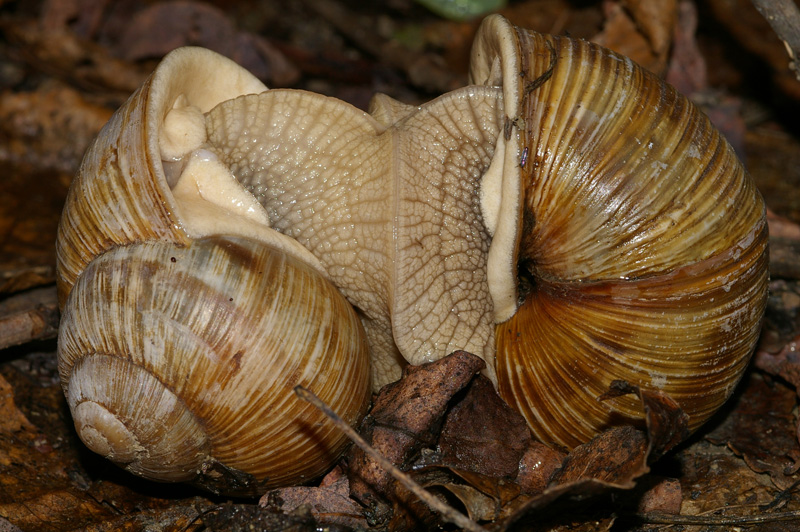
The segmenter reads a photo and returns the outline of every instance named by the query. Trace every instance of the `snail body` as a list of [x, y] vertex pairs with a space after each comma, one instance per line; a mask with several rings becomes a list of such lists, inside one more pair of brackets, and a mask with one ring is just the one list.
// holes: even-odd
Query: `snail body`
[[[119, 311], [129, 321], [108, 331], [65, 323], [60, 344], [63, 384], [78, 425], [86, 425], [79, 410], [100, 412], [72, 382], [95, 352], [119, 365], [109, 346], [119, 343], [139, 370], [196, 380], [187, 360], [195, 356], [212, 376], [211, 389], [239, 389], [238, 376], [214, 368], [210, 359], [231, 360], [250, 349], [227, 338], [234, 330], [267, 331], [262, 312], [282, 313], [269, 297], [245, 306], [229, 327], [227, 311], [215, 311], [220, 321], [192, 322], [203, 307], [200, 289], [186, 289], [184, 303], [165, 303], [156, 289], [136, 294], [109, 291], [104, 279], [122, 275], [111, 268], [166, 266], [162, 279], [203, 274], [202, 263], [212, 264], [210, 276], [257, 265], [258, 273], [237, 274], [259, 294], [284, 292], [262, 270], [268, 253], [283, 253], [305, 273], [285, 275], [287, 281], [308, 275], [303, 290], [321, 290], [325, 302], [304, 321], [294, 308], [290, 323], [318, 322], [317, 317], [347, 317], [319, 324], [317, 332], [298, 336], [281, 353], [337, 344], [327, 376], [337, 389], [358, 389], [358, 397], [345, 401], [332, 390], [326, 400], [353, 423], [364, 409], [369, 391], [399, 378], [402, 366], [436, 360], [459, 348], [482, 356], [501, 396], [523, 414], [539, 440], [571, 448], [616, 423], [641, 423], [643, 412], [627, 397], [596, 401], [614, 379], [663, 391], [678, 400], [695, 430], [725, 401], [742, 374], [756, 340], [766, 301], [766, 227], [764, 202], [727, 142], [686, 98], [627, 59], [590, 43], [521, 30], [497, 15], [484, 20], [473, 47], [470, 85], [415, 108], [378, 94], [368, 114], [335, 99], [300, 91], [268, 89], [226, 60], [200, 49], [179, 49], [168, 56], [148, 82], [114, 118], [88, 155], [70, 194], [59, 234], [59, 292], [66, 316], [98, 319], [83, 307], [105, 308], [141, 297], [164, 305], [147, 312], [168, 317], [165, 326]], [[227, 455], [211, 436], [192, 437], [209, 461], [175, 457], [175, 472], [153, 472], [140, 447], [145, 436], [113, 423], [102, 437], [87, 429], [82, 437], [92, 447], [148, 477], [183, 480], [209, 462], [281, 484], [313, 474], [310, 470], [283, 474], [232, 458], [266, 444], [249, 436], [225, 444], [245, 446]], [[192, 338], [210, 326], [220, 335], [197, 345], [239, 345], [212, 356], [199, 346], [157, 370], [148, 346], [182, 330]], [[282, 353], [270, 367], [289, 383], [305, 382], [321, 363], [317, 354], [290, 365]], [[184, 416], [204, 427], [220, 411], [202, 403], [202, 386], [187, 393], [201, 404]], [[304, 439], [320, 455], [333, 459], [339, 446], [324, 435]], [[270, 389], [288, 389], [253, 370], [256, 389], [287, 407]], [[219, 293], [239, 300], [254, 292], [226, 276]], [[237, 405], [258, 417], [267, 412], [246, 392]], [[144, 329], [128, 343], [111, 337]], [[96, 331], [99, 340], [82, 339], [83, 329]], [[343, 326], [322, 343], [323, 332]], [[181, 386], [170, 384], [171, 393], [184, 393]], [[194, 264], [179, 274], [176, 264]], [[111, 441], [129, 441], [131, 451]], [[223, 79], [223, 87], [202, 80]], [[222, 265], [246, 257], [243, 265]], [[118, 203], [121, 213], [106, 217]], [[216, 295], [215, 309], [226, 307]]]

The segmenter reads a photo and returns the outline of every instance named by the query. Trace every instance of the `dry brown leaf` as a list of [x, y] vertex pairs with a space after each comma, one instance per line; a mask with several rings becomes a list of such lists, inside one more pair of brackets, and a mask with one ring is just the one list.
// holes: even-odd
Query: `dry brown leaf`
[[566, 458], [561, 468], [556, 472], [551, 480], [551, 485], [567, 484], [586, 479], [596, 480], [622, 487], [633, 487], [633, 480], [650, 470], [646, 465], [647, 439], [644, 433], [630, 426], [609, 429], [587, 443], [576, 447]]
[[771, 237], [776, 237], [800, 241], [800, 224], [797, 223], [783, 216], [777, 214], [769, 208], [767, 210], [767, 219], [769, 226], [769, 232]]
[[653, 462], [688, 437], [688, 417], [682, 410], [679, 405], [666, 394], [658, 390], [640, 388], [621, 380], [616, 380], [611, 383], [608, 391], [597, 399], [606, 400], [628, 394], [637, 395], [640, 399], [645, 416], [648, 438], [647, 458]]
[[[436, 362], [415, 367], [407, 367], [400, 381], [385, 386], [378, 395], [371, 411], [362, 424], [361, 431], [369, 443], [385, 457], [402, 469], [423, 446], [431, 447], [435, 444], [440, 426], [448, 404], [454, 394], [467, 385], [484, 365], [482, 359], [462, 351], [458, 351]], [[355, 447], [349, 457], [349, 474], [352, 497], [379, 514], [387, 514], [388, 508], [381, 502], [392, 497], [394, 489], [393, 478], [362, 451]], [[377, 509], [379, 505], [384, 506], [382, 510]]]
[[468, 386], [463, 397], [453, 404], [446, 416], [438, 443], [441, 456], [441, 463], [459, 469], [471, 470], [488, 476], [512, 478], [517, 477], [521, 457], [532, 441], [531, 433], [521, 415], [512, 409], [501, 399], [488, 379], [479, 375]]
[[0, 145], [0, 160], [16, 164], [26, 164], [38, 170], [51, 169], [71, 175], [76, 172], [86, 148], [111, 116], [111, 110], [88, 102], [78, 91], [58, 82], [45, 83], [37, 91], [26, 93], [4, 92], [0, 97], [0, 139], [5, 140]]
[[106, 47], [79, 37], [69, 28], [58, 30], [44, 29], [38, 21], [18, 20], [6, 28], [6, 34], [14, 49], [24, 62], [37, 70], [46, 72], [52, 77], [91, 92], [102, 92], [104, 97], [115, 107], [119, 106], [130, 94], [140, 86], [152, 69], [152, 65], [136, 65], [115, 58]]
[[745, 138], [747, 168], [753, 177], [767, 204], [775, 212], [800, 225], [800, 158], [800, 140], [795, 137], [768, 125], [763, 127], [751, 128], [747, 131]]
[[529, 0], [518, 2], [513, 2], [501, 11], [513, 24], [545, 33], [558, 34], [567, 34], [580, 38], [589, 39], [601, 30], [604, 20], [603, 12], [599, 3], [586, 3], [580, 4], [566, 0]]
[[681, 486], [679, 480], [672, 478], [664, 478], [656, 476], [651, 476], [643, 480], [642, 484], [646, 485], [646, 489], [639, 500], [637, 506], [637, 511], [643, 514], [655, 512], [659, 512], [665, 514], [676, 514], [680, 513], [683, 496]]
[[666, 57], [672, 44], [673, 32], [678, 16], [678, 0], [623, 0], [624, 5], [640, 30], [650, 44], [655, 55], [660, 58]]
[[[787, 360], [797, 349], [797, 337], [800, 333], [800, 282], [780, 279], [770, 281], [767, 308], [761, 334], [754, 359], [756, 366], [773, 375], [779, 375], [782, 371], [791, 369], [792, 365], [786, 365]], [[781, 377], [795, 383], [800, 382], [800, 375]]]
[[30, 430], [34, 429], [33, 425], [30, 423], [23, 413], [18, 410], [14, 401], [13, 390], [10, 384], [0, 375], [0, 433], [9, 434], [13, 434], [18, 432], [23, 429]]
[[263, 38], [251, 33], [240, 31], [224, 11], [206, 3], [182, 0], [175, 0], [151, 5], [137, 12], [125, 27], [124, 31], [115, 44], [116, 54], [131, 62], [146, 58], [159, 58], [174, 49], [183, 46], [201, 46], [215, 51], [232, 59], [261, 79], [273, 86], [288, 86], [297, 82], [299, 78], [299, 70]]
[[[726, 447], [712, 444], [706, 441], [701, 441], [675, 456], [675, 461], [681, 472], [681, 484], [685, 494], [681, 508], [681, 515], [714, 515], [718, 516], [743, 515], [764, 515], [764, 510], [760, 506], [770, 504], [778, 493], [774, 486], [765, 475], [754, 472], [745, 462]], [[771, 530], [787, 530], [784, 524], [776, 523]], [[694, 530], [708, 530], [706, 527]]]
[[674, 30], [674, 40], [669, 60], [665, 79], [684, 95], [691, 96], [696, 93], [708, 89], [708, 80], [706, 62], [698, 47], [696, 39], [696, 33], [698, 21], [697, 8], [690, 0], [679, 0], [678, 5], [678, 15]]
[[[607, 0], [603, 2], [605, 21], [602, 31], [591, 39], [597, 43], [629, 57], [645, 68], [661, 76], [666, 68], [674, 23], [676, 6], [674, 0], [663, 2], [656, 0], [645, 0], [629, 2], [632, 6], [636, 6], [635, 10], [627, 10], [624, 4], [615, 0]], [[651, 11], [664, 14], [642, 23], [637, 17], [646, 18]]]
[[[707, 439], [716, 444], [726, 445], [735, 453], [743, 457], [748, 466], [758, 473], [768, 473], [776, 486], [781, 489], [786, 489], [799, 480], [800, 476], [797, 472], [800, 467], [800, 445], [795, 434], [796, 422], [793, 411], [797, 401], [797, 394], [788, 387], [778, 382], [770, 382], [758, 373], [751, 373], [740, 396], [736, 397], [735, 409], [714, 431], [707, 435]], [[798, 366], [797, 361], [788, 362], [793, 365], [796, 373]]]
[[109, 0], [44, 0], [39, 20], [44, 31], [61, 31], [69, 27], [81, 38], [89, 38], [96, 34], [101, 24]]
[[539, 442], [532, 442], [520, 460], [519, 473], [516, 480], [523, 493], [530, 495], [542, 493], [555, 472], [561, 465], [567, 454], [562, 451], [553, 449]]
[[[347, 478], [342, 472], [341, 467], [336, 467], [333, 472], [325, 477], [319, 486], [301, 486], [281, 488], [269, 491], [259, 500], [259, 506], [289, 515], [305, 504], [313, 517], [320, 523], [328, 525], [339, 525], [354, 528], [367, 528], [367, 522], [363, 515], [363, 508], [349, 497], [349, 483]], [[336, 477], [332, 482], [329, 477]]]
[[[454, 483], [441, 484], [442, 487], [451, 493], [459, 500], [466, 510], [468, 517], [474, 521], [487, 521], [494, 520], [499, 513], [499, 506], [497, 501], [486, 495], [469, 485]], [[425, 487], [430, 487], [434, 485], [429, 485]]]
[[19, 166], [0, 162], [0, 172], [4, 176], [0, 183], [0, 294], [18, 291], [53, 282], [55, 278], [55, 253], [54, 244], [58, 222], [67, 187], [62, 173], [47, 171], [37, 171], [27, 165]]
[[202, 523], [209, 532], [249, 531], [270, 532], [318, 532], [321, 528], [312, 515], [308, 506], [302, 506], [289, 514], [279, 513], [267, 508], [252, 505], [227, 503], [215, 509], [208, 511], [201, 516]]

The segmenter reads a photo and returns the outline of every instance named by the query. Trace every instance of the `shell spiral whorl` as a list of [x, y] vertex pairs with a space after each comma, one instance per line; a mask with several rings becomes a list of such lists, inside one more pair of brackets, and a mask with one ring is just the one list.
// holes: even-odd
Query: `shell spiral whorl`
[[[190, 481], [211, 461], [253, 475], [264, 486], [278, 485], [294, 479], [311, 478], [325, 471], [346, 441], [312, 406], [294, 398], [293, 387], [299, 384], [313, 390], [354, 423], [364, 411], [369, 390], [367, 348], [357, 315], [331, 284], [306, 265], [259, 242], [233, 237], [208, 237], [182, 247], [160, 242], [148, 242], [117, 248], [98, 257], [83, 271], [64, 308], [64, 319], [70, 326], [62, 328], [59, 343], [61, 379], [80, 435], [89, 447], [138, 474], [161, 480]], [[342, 380], [353, 384], [345, 389], [335, 385]]]

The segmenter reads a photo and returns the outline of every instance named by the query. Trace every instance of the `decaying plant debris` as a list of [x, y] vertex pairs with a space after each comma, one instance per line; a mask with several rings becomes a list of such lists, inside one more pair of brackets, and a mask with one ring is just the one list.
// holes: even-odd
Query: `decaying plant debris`
[[444, 513], [412, 492], [359, 447], [315, 484], [271, 490], [258, 500], [224, 500], [186, 487], [155, 484], [133, 478], [85, 450], [73, 431], [55, 369], [53, 338], [58, 322], [53, 286], [55, 229], [66, 190], [88, 143], [117, 106], [139, 85], [161, 55], [178, 45], [199, 44], [231, 56], [272, 86], [293, 86], [337, 96], [363, 108], [373, 92], [383, 92], [413, 104], [465, 82], [465, 57], [478, 21], [444, 21], [410, 0], [366, 6], [350, 1], [310, 0], [286, 7], [267, 2], [123, 1], [49, 0], [0, 3], [0, 163], [2, 169], [0, 273], [0, 497], [0, 530], [318, 530], [386, 530], [455, 529], [455, 513], [486, 530], [726, 530], [738, 525], [753, 530], [800, 530], [800, 431], [796, 414], [800, 387], [800, 139], [800, 131], [790, 117], [800, 109], [800, 87], [783, 42], [793, 42], [794, 34], [777, 36], [749, 0], [607, 0], [587, 3], [558, 0], [512, 1], [502, 12], [518, 25], [595, 40], [624, 53], [664, 77], [700, 104], [732, 143], [756, 179], [770, 208], [771, 282], [768, 314], [755, 360], [732, 401], [708, 425], [685, 441], [685, 419], [670, 398], [618, 382], [606, 394], [637, 393], [648, 420], [647, 426], [614, 428], [569, 453], [534, 441], [517, 414], [503, 404], [480, 373], [481, 361], [461, 351], [435, 364], [407, 370], [403, 380], [380, 391], [359, 430], [370, 446], [448, 510]]

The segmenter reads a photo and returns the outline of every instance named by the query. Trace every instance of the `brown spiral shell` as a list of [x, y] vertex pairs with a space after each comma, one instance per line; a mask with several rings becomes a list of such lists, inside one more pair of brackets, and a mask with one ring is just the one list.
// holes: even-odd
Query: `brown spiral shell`
[[729, 397], [745, 368], [757, 340], [767, 294], [767, 232], [764, 201], [728, 143], [693, 104], [668, 85], [627, 58], [582, 40], [544, 35], [514, 27], [497, 16], [484, 21], [473, 55], [473, 79], [504, 85], [507, 118], [506, 139], [519, 181], [504, 185], [517, 193], [516, 211], [509, 233], [494, 237], [508, 248], [513, 276], [501, 290], [513, 296], [514, 315], [496, 326], [498, 392], [521, 411], [537, 436], [544, 441], [572, 448], [610, 425], [641, 422], [643, 414], [637, 400], [630, 396], [598, 402], [614, 379], [666, 392], [689, 414], [690, 429], [695, 430]]

